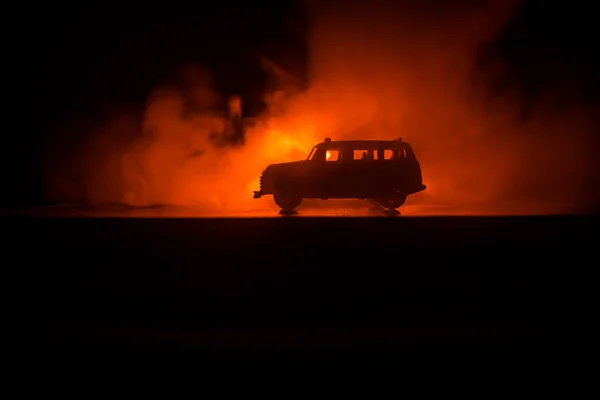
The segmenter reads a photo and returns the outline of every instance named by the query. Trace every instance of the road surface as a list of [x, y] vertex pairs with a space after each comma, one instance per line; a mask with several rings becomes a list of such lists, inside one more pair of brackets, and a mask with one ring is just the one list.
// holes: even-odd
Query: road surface
[[593, 259], [597, 258], [595, 234], [598, 228], [598, 217], [454, 217], [398, 218], [318, 218], [3, 218], [4, 271], [17, 273], [9, 286], [11, 308], [23, 316], [19, 326], [29, 326], [30, 341], [57, 357], [93, 350], [110, 353], [116, 349], [164, 349], [209, 352], [219, 349], [315, 349], [329, 346], [355, 349], [367, 347], [413, 349], [415, 345], [442, 344], [461, 352], [466, 344], [500, 344], [502, 349], [516, 349], [551, 342], [561, 329], [577, 329], [572, 320], [592, 301], [580, 299], [591, 294], [585, 286], [592, 281]]
[[[274, 205], [271, 199], [261, 199], [256, 202], [237, 207], [209, 208], [201, 206], [187, 205], [170, 205], [134, 206], [123, 204], [61, 204], [31, 208], [19, 210], [3, 211], [4, 215], [18, 215], [36, 217], [96, 217], [153, 218], [162, 217], [185, 218], [248, 218], [281, 217], [280, 209]], [[451, 204], [413, 204], [409, 202], [398, 209], [398, 213], [387, 213], [379, 207], [371, 205], [367, 201], [353, 200], [305, 200], [293, 215], [299, 217], [358, 217], [391, 216], [400, 215], [406, 217], [450, 216], [466, 216], [521, 215], [525, 209], [528, 215], [544, 215], [544, 212], [538, 210], [534, 207], [527, 208], [520, 204], [505, 205], [503, 209], [492, 208], [484, 204], [455, 205]]]

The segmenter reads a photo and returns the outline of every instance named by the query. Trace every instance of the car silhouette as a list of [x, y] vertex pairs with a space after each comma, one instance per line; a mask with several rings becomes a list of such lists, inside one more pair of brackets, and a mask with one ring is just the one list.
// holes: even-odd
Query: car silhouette
[[404, 204], [408, 195], [425, 190], [422, 180], [421, 167], [411, 146], [401, 139], [391, 140], [354, 140], [336, 141], [326, 138], [323, 142], [315, 145], [306, 160], [267, 165], [260, 178], [260, 189], [254, 192], [254, 198], [259, 198], [265, 195], [272, 195], [276, 204], [283, 210], [292, 210], [299, 206], [303, 199], [372, 199], [388, 210], [395, 210]]

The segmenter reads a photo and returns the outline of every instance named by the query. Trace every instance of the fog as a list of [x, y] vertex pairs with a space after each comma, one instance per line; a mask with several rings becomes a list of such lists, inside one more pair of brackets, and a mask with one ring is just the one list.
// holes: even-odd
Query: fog
[[155, 88], [142, 114], [119, 112], [93, 131], [81, 145], [59, 160], [49, 155], [48, 195], [56, 201], [67, 201], [84, 193], [85, 200], [92, 203], [125, 203], [137, 206], [157, 204], [193, 205], [203, 209], [235, 212], [272, 203], [271, 198], [252, 200], [252, 191], [258, 189], [258, 178], [268, 163], [305, 159], [313, 145], [328, 137], [335, 139], [393, 139], [401, 137], [412, 145], [421, 164], [426, 191], [409, 197], [409, 205], [458, 205], [464, 210], [472, 206], [491, 214], [510, 212], [516, 214], [577, 212], [595, 201], [590, 186], [598, 179], [593, 137], [594, 112], [583, 105], [564, 107], [564, 95], [577, 97], [577, 88], [549, 88], [523, 119], [522, 102], [517, 91], [508, 89], [496, 96], [490, 95], [489, 83], [495, 74], [502, 73], [505, 63], [500, 57], [483, 66], [479, 61], [480, 47], [492, 41], [513, 15], [515, 5], [504, 1], [447, 3], [439, 1], [392, 7], [382, 1], [368, 2], [329, 1], [309, 4], [309, 85], [306, 90], [296, 85], [297, 79], [278, 67], [276, 60], [263, 59], [263, 65], [277, 83], [277, 89], [264, 94], [268, 109], [254, 119], [241, 118], [241, 98], [223, 99], [213, 88], [210, 71], [198, 66], [181, 66], [174, 84]]

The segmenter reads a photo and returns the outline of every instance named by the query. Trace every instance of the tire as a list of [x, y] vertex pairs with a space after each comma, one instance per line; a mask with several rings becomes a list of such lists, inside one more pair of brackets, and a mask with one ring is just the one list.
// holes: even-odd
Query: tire
[[377, 200], [381, 206], [389, 210], [394, 210], [400, 207], [406, 202], [407, 196], [403, 195], [397, 195], [390, 199], [379, 199]]
[[294, 190], [293, 184], [290, 182], [282, 182], [275, 186], [277, 187], [273, 196], [275, 203], [283, 210], [287, 211], [292, 210], [296, 208], [301, 204], [302, 200], [302, 196]]

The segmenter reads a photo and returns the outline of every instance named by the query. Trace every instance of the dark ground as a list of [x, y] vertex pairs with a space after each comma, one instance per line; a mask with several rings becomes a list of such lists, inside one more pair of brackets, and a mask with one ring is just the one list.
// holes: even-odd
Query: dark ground
[[[420, 351], [424, 349], [442, 348], [460, 352], [474, 348], [492, 348], [502, 352], [551, 344], [553, 349], [566, 344], [563, 333], [578, 331], [577, 319], [588, 297], [584, 289], [596, 260], [595, 239], [598, 217], [554, 217], [308, 218], [202, 219], [129, 219], [3, 218], [4, 242], [9, 253], [5, 267], [19, 271], [23, 285], [9, 285], [18, 290], [15, 303], [29, 342], [55, 355], [128, 350], [193, 351], [215, 354], [220, 350], [242, 351], [329, 349]], [[21, 312], [19, 304], [27, 304], [28, 312]]]

